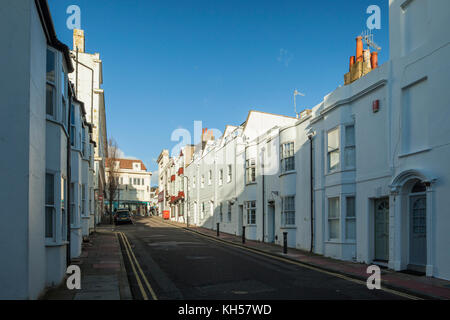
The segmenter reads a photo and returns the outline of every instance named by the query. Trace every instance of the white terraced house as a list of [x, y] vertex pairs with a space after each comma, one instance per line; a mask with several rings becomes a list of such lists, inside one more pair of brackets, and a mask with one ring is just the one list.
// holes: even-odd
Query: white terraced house
[[[377, 264], [397, 271], [411, 270], [442, 279], [450, 279], [450, 257], [448, 253], [450, 220], [448, 209], [450, 205], [450, 171], [447, 166], [450, 155], [450, 133], [448, 129], [450, 93], [446, 86], [450, 81], [449, 43], [447, 31], [450, 23], [446, 15], [450, 10], [450, 1], [389, 0], [390, 59], [378, 67], [375, 53], [370, 61], [359, 60], [365, 67], [358, 73], [359, 61], [350, 67], [350, 71], [344, 78], [346, 84], [330, 93], [311, 110], [303, 110], [298, 119], [252, 111], [243, 125], [226, 127], [222, 137], [197, 145], [191, 162], [186, 165], [184, 173], [190, 181], [185, 196], [188, 205], [184, 209], [191, 223], [213, 229], [219, 224], [220, 231], [240, 235], [245, 225], [246, 238], [282, 244], [284, 232], [289, 246], [338, 259]], [[167, 153], [165, 162], [177, 164]]]

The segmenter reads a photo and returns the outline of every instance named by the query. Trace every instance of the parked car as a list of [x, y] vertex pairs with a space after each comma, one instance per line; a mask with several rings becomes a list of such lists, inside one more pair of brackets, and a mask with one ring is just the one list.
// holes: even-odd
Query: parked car
[[117, 210], [114, 216], [114, 221], [117, 226], [117, 224], [126, 223], [132, 223], [131, 215], [129, 211], [126, 209], [122, 209], [124, 210]]

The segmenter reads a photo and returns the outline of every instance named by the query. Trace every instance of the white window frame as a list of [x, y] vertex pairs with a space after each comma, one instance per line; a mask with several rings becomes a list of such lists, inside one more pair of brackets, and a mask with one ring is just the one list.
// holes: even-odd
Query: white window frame
[[[340, 130], [339, 126], [337, 126], [327, 131], [326, 143], [327, 157], [326, 162], [327, 172], [334, 172], [339, 170], [341, 162], [340, 155], [341, 157], [340, 150], [341, 143], [340, 140]], [[337, 135], [338, 147], [336, 148], [330, 149], [329, 144], [329, 134], [335, 131], [337, 131]], [[337, 153], [337, 155], [338, 163], [332, 169], [330, 166], [331, 156], [333, 153]]]
[[223, 184], [223, 169], [220, 169], [219, 172], [219, 186], [222, 186]]
[[[345, 134], [344, 149], [344, 160], [343, 158], [345, 168], [350, 169], [352, 169], [356, 167], [356, 138], [355, 125], [353, 124], [347, 124], [349, 125], [345, 125], [344, 130]], [[353, 142], [349, 143], [347, 135], [348, 134], [347, 129], [353, 127]], [[347, 154], [351, 152], [351, 149], [353, 152], [353, 165], [348, 165], [346, 161], [348, 157]]]
[[[290, 172], [295, 171], [295, 151], [294, 147], [295, 147], [294, 141], [289, 141], [281, 144], [280, 149], [280, 161], [281, 173]], [[293, 165], [288, 167], [288, 164], [292, 164]]]
[[[329, 241], [337, 241], [341, 239], [341, 201], [340, 196], [334, 196], [332, 197], [328, 197], [327, 210], [327, 237]], [[330, 203], [333, 199], [338, 201], [338, 209], [337, 216], [330, 216]], [[333, 221], [337, 221], [338, 228], [337, 229], [337, 233], [338, 233], [337, 237], [331, 237], [331, 232], [330, 223]]]
[[[45, 182], [47, 179], [47, 175], [51, 175], [53, 179], [53, 203], [47, 203], [47, 181], [45, 187], [45, 192], [44, 190], [45, 197], [44, 201], [45, 207], [45, 238], [51, 240], [51, 241], [55, 241], [56, 237], [56, 188], [56, 173], [52, 171], [46, 171]], [[51, 209], [52, 210], [51, 214], [52, 228], [51, 232], [51, 236], [47, 236], [47, 208]]]
[[251, 158], [246, 160], [246, 168], [245, 166], [246, 174], [246, 184], [256, 183], [256, 160], [255, 158]]
[[[59, 59], [59, 55], [57, 50], [53, 48], [48, 46], [47, 49], [49, 51], [53, 53], [54, 57], [54, 80], [53, 82], [47, 78], [47, 70], [46, 73], [46, 117], [49, 119], [57, 121], [57, 104], [58, 106], [57, 99], [58, 93], [57, 89], [58, 77], [58, 71], [57, 73], [59, 62], [58, 64]], [[51, 87], [52, 88], [53, 96], [52, 109], [52, 114], [48, 114], [47, 111], [47, 87]], [[47, 58], [47, 51], [46, 52], [46, 60]], [[47, 64], [47, 59], [46, 61], [46, 66]]]
[[[357, 221], [356, 212], [356, 199], [355, 195], [349, 195], [345, 196], [345, 207], [346, 205], [345, 214], [345, 239], [350, 242], [356, 242], [357, 230], [356, 225]], [[355, 227], [354, 226], [354, 231], [355, 235], [354, 238], [349, 238], [348, 235], [348, 226], [350, 222], [353, 222]], [[348, 203], [349, 199], [353, 199], [354, 203], [353, 207], [354, 213], [353, 211], [353, 216], [349, 216], [349, 207]]]
[[228, 169], [227, 176], [227, 183], [230, 183], [232, 180], [232, 165], [230, 164], [228, 165], [227, 166], [227, 171]]
[[208, 185], [211, 185], [212, 183], [212, 170], [209, 170], [208, 173]]
[[256, 225], [256, 201], [252, 200], [253, 201], [246, 201], [245, 204], [247, 219], [247, 225]]
[[[282, 197], [282, 226], [285, 227], [291, 227], [296, 225], [296, 218], [295, 213], [296, 215], [295, 204], [295, 195], [290, 195]], [[286, 210], [286, 200], [289, 199], [290, 202], [292, 198], [292, 205], [293, 207], [288, 210], [287, 208]]]

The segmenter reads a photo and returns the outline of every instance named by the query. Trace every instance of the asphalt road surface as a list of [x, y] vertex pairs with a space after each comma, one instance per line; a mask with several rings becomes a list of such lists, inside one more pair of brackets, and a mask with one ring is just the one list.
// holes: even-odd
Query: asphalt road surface
[[230, 300], [272, 299], [276, 300], [319, 299], [347, 300], [352, 299], [404, 299], [406, 297], [382, 290], [369, 290], [366, 285], [330, 274], [314, 270], [225, 244], [165, 223], [157, 218], [139, 218], [130, 225], [121, 225], [116, 227], [119, 237], [132, 293], [134, 299], [160, 299], [213, 300], [217, 299]]

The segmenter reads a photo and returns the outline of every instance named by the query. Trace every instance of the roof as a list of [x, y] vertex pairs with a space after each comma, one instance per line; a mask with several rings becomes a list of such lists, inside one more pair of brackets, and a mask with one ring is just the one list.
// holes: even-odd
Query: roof
[[57, 49], [63, 53], [68, 68], [68, 72], [71, 73], [75, 70], [74, 69], [70, 56], [70, 51], [68, 46], [58, 40], [49, 8], [47, 0], [35, 0], [36, 7], [40, 18], [43, 29], [47, 39], [47, 43], [51, 46]]
[[[116, 159], [116, 161], [119, 161], [119, 168], [122, 169], [133, 169], [133, 163], [140, 163], [141, 165], [141, 170], [143, 170], [147, 171], [147, 169], [143, 162], [141, 160], [137, 159]], [[106, 166], [108, 166], [108, 161], [106, 161]]]

